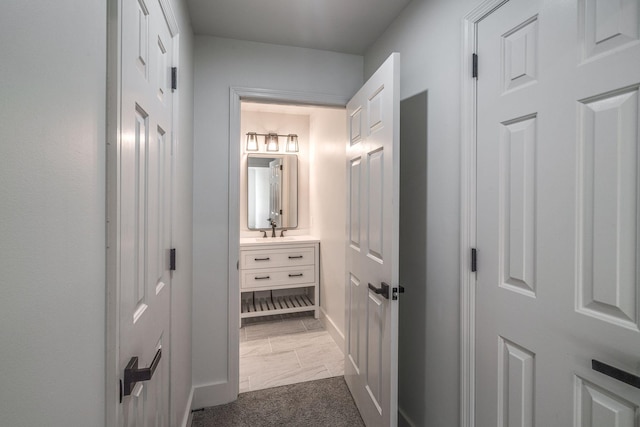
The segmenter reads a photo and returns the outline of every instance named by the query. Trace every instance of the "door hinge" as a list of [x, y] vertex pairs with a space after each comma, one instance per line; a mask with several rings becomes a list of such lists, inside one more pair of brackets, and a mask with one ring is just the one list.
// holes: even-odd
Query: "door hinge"
[[171, 70], [171, 87], [172, 91], [175, 91], [177, 88], [177, 67], [172, 67]]
[[168, 268], [172, 271], [175, 271], [176, 269], [176, 250], [177, 249], [173, 248], [171, 249], [170, 250], [170, 268]]
[[279, 210], [279, 214], [282, 215], [283, 214], [283, 210]]
[[476, 272], [477, 270], [477, 252], [476, 248], [472, 248], [471, 251], [471, 272]]
[[475, 53], [473, 53], [472, 56], [472, 78], [478, 78], [478, 55]]
[[282, 172], [283, 168], [283, 165], [280, 165], [280, 169]]
[[120, 403], [122, 403], [123, 397], [123, 383], [121, 379], [119, 381], [119, 399]]
[[236, 268], [239, 272], [239, 259], [236, 264]]

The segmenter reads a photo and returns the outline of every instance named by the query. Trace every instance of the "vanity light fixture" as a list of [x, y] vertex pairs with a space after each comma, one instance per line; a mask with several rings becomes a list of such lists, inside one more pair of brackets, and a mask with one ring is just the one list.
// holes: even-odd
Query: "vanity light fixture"
[[299, 147], [297, 134], [280, 135], [275, 133], [263, 134], [252, 132], [247, 132], [246, 148], [245, 146], [246, 151], [259, 151], [258, 135], [265, 137], [266, 152], [279, 152], [279, 137], [286, 137], [286, 152], [299, 152]]
[[258, 151], [258, 145], [257, 134], [254, 132], [248, 132], [247, 135], [246, 147], [246, 151]]
[[271, 133], [266, 136], [265, 141], [266, 147], [266, 151], [271, 152], [275, 152], [279, 151], [279, 147], [278, 136], [279, 135]]
[[299, 151], [298, 140], [298, 136], [295, 134], [289, 134], [287, 137], [286, 147], [286, 151], [289, 152], [297, 152]]

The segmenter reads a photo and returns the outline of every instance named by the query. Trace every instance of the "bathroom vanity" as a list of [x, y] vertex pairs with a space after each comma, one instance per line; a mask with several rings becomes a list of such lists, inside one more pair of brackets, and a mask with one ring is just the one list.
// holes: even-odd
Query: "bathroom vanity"
[[254, 237], [240, 238], [240, 286], [241, 318], [245, 318], [290, 313], [313, 311], [315, 318], [319, 318], [319, 239], [309, 236], [288, 236], [284, 237]]

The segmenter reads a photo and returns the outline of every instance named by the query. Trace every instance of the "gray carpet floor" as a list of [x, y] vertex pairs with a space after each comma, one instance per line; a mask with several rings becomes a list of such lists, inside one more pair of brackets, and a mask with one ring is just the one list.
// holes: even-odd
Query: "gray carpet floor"
[[343, 377], [335, 377], [326, 379], [295, 384], [240, 394], [237, 401], [224, 405], [217, 406], [194, 412], [192, 427], [261, 427], [280, 426], [303, 427], [356, 427], [364, 425]]

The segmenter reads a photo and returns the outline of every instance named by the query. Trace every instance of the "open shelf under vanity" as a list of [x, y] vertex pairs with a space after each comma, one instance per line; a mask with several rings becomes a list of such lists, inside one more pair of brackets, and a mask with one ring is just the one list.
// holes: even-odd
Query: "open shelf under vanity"
[[292, 289], [282, 290], [282, 296], [269, 291], [265, 296], [264, 291], [246, 292], [242, 292], [241, 301], [241, 314], [242, 318], [270, 315], [292, 313], [303, 312], [317, 309], [314, 300], [314, 296], [315, 290], [311, 287], [304, 287], [305, 293], [301, 294], [291, 294]]

